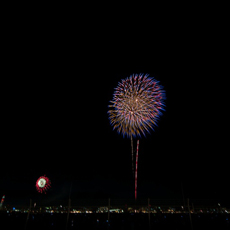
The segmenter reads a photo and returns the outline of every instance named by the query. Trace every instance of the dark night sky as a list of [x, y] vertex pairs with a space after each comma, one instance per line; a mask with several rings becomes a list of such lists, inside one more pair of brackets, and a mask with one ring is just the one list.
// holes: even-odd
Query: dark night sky
[[0, 195], [5, 193], [8, 202], [18, 202], [19, 197], [37, 197], [35, 183], [38, 177], [45, 174], [51, 179], [52, 187], [47, 195], [63, 199], [68, 196], [71, 182], [72, 182], [72, 196], [87, 198], [108, 197], [121, 198], [134, 197], [134, 183], [131, 172], [131, 155], [130, 140], [121, 136], [110, 126], [107, 113], [109, 102], [112, 98], [114, 89], [120, 80], [129, 76], [133, 73], [146, 73], [160, 81], [166, 92], [166, 109], [155, 130], [145, 138], [140, 139], [138, 182], [138, 194], [140, 198], [181, 198], [181, 180], [184, 184], [185, 197], [198, 198], [226, 198], [230, 191], [227, 183], [229, 172], [227, 155], [226, 117], [225, 90], [227, 82], [224, 78], [227, 74], [221, 44], [213, 41], [219, 36], [210, 38], [211, 28], [194, 27], [191, 21], [186, 29], [183, 23], [176, 25], [167, 21], [164, 27], [145, 30], [141, 26], [129, 28], [130, 31], [108, 28], [100, 28], [93, 24], [84, 34], [78, 26], [74, 33], [67, 30], [60, 34], [60, 28], [39, 28], [34, 25], [17, 31], [7, 42], [2, 72], [3, 79], [1, 86], [3, 92], [1, 110], [1, 158]]

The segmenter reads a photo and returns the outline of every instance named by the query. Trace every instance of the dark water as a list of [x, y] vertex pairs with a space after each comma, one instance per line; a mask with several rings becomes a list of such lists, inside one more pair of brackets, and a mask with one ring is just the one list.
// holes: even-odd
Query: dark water
[[[0, 214], [0, 219], [1, 223], [0, 230], [9, 229], [20, 229], [35, 230], [47, 229], [51, 230], [56, 229], [66, 229], [70, 230], [75, 229], [81, 230], [86, 229], [111, 229], [138, 230], [149, 229], [153, 230], [166, 229], [173, 229], [182, 230], [191, 229], [191, 223], [188, 214], [151, 214], [150, 219], [150, 227], [149, 222], [148, 214], [141, 213], [137, 214], [125, 213], [120, 214], [112, 213], [110, 215], [110, 221], [108, 222], [108, 213], [97, 213], [87, 214], [83, 213], [77, 214], [70, 214], [68, 223], [66, 227], [67, 219], [67, 214], [49, 213], [30, 214], [28, 221], [26, 224], [27, 217], [27, 213], [4, 213], [6, 212]], [[193, 230], [213, 229], [224, 230], [230, 229], [230, 214], [214, 214], [192, 214], [192, 224]]]

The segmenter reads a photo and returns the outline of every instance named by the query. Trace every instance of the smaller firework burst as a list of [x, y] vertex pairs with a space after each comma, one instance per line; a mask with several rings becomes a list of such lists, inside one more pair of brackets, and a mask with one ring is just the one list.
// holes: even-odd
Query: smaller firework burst
[[38, 192], [43, 193], [43, 192], [46, 193], [46, 189], [47, 190], [51, 187], [51, 183], [49, 178], [44, 175], [44, 176], [39, 177], [37, 181], [36, 182], [36, 188]]

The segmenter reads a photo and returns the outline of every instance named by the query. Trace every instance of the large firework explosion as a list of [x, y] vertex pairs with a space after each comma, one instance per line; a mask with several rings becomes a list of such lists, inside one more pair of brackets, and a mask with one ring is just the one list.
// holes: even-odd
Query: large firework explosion
[[127, 137], [138, 136], [145, 135], [145, 133], [150, 131], [155, 126], [160, 115], [164, 108], [165, 93], [158, 81], [153, 78], [148, 77], [148, 74], [134, 74], [129, 77], [119, 82], [114, 94], [112, 101], [109, 101], [113, 104], [108, 106], [112, 109], [108, 111], [111, 124], [118, 132], [123, 134], [123, 136], [127, 135]]

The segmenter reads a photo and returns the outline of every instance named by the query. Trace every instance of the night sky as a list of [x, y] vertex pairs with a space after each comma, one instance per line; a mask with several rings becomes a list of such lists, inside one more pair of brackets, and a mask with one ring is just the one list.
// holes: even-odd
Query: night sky
[[79, 28], [73, 32], [60, 33], [59, 29], [27, 27], [25, 34], [21, 29], [14, 33], [17, 39], [10, 37], [7, 43], [3, 61], [1, 89], [2, 93], [1, 104], [1, 143], [0, 196], [6, 194], [6, 203], [16, 203], [31, 197], [36, 200], [39, 196], [35, 188], [35, 181], [44, 174], [50, 178], [52, 185], [46, 196], [57, 199], [67, 199], [72, 184], [71, 196], [79, 198], [134, 198], [134, 181], [131, 168], [131, 150], [130, 139], [124, 138], [111, 127], [107, 114], [109, 102], [113, 97], [114, 89], [120, 80], [128, 77], [134, 73], [147, 73], [159, 81], [166, 91], [166, 110], [153, 131], [140, 139], [138, 174], [138, 198], [177, 198], [182, 199], [181, 184], [183, 184], [185, 197], [195, 198], [228, 199], [229, 189], [228, 133], [226, 118], [226, 88], [227, 81], [226, 62], [222, 57], [221, 44], [216, 45], [208, 30], [204, 31], [203, 27], [186, 29], [182, 24], [178, 28], [168, 22], [165, 27], [143, 31], [141, 26], [118, 32], [119, 28], [113, 29], [104, 27], [93, 30], [97, 25], [93, 25], [84, 32], [79, 32]]

